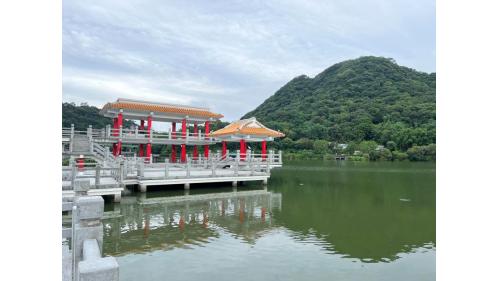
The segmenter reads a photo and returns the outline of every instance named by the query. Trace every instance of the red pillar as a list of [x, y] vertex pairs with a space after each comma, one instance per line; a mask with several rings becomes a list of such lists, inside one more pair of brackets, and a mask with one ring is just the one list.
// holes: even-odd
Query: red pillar
[[264, 161], [267, 157], [267, 145], [266, 140], [263, 140], [261, 146], [262, 144], [262, 158]]
[[246, 156], [246, 146], [245, 141], [246, 140], [242, 139], [240, 141], [240, 158], [241, 160], [245, 160]]
[[222, 159], [226, 159], [227, 150], [227, 146], [225, 141], [222, 141]]
[[78, 158], [77, 161], [78, 170], [83, 170], [84, 168], [84, 159], [82, 158]]
[[[181, 162], [184, 163], [186, 162], [186, 144], [181, 144]], [[185, 117], [182, 121], [182, 139], [186, 139], [187, 127], [186, 121]]]
[[[170, 146], [172, 147], [171, 158], [171, 162], [174, 163], [176, 162], [176, 146], [174, 145]], [[174, 122], [172, 122], [172, 138], [175, 139], [176, 139], [176, 123]]]
[[[144, 144], [140, 144], [139, 147], [139, 157], [144, 157]], [[139, 129], [140, 131], [144, 130], [144, 120], [141, 120]]]
[[[193, 152], [193, 159], [196, 160], [198, 159], [198, 150], [196, 145], [194, 145]], [[198, 127], [196, 122], [194, 122], [194, 129], [193, 127], [194, 132], [194, 136], [197, 137], [198, 137]]]
[[[208, 135], [210, 132], [210, 125], [209, 121], [206, 121], [205, 124], [205, 139], [209, 140], [208, 139]], [[209, 147], [206, 143], [206, 145], [204, 145], [204, 157], [207, 158], [209, 157]]]
[[[150, 134], [151, 136], [152, 124], [152, 117], [153, 116], [149, 115], [147, 121], [147, 136], [149, 140]], [[148, 141], [146, 149], [146, 156], [148, 159], [150, 164], [152, 162], [151, 155], [151, 143], [148, 139]]]
[[[117, 130], [116, 132], [118, 121], [117, 121], [118, 119], [117, 118], [113, 118], [113, 127], [112, 134], [110, 135], [115, 136], [117, 136]], [[117, 153], [117, 144], [115, 143], [113, 143], [113, 156], [116, 156], [117, 155], [116, 151]]]
[[[122, 126], [123, 128], [123, 116], [122, 111], [121, 109], [118, 115], [117, 126], [118, 131], [117, 134], [118, 135], [119, 135], [119, 131]], [[121, 136], [118, 141], [116, 155], [121, 155], [122, 145], [122, 143]]]

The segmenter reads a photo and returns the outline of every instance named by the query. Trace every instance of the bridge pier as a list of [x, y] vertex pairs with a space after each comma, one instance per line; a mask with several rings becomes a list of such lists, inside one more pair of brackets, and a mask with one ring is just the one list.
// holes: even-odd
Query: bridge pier
[[184, 183], [184, 188], [185, 190], [189, 190], [190, 188], [190, 183]]
[[139, 184], [140, 193], [141, 192], [146, 192], [147, 190], [147, 185], [143, 184]]
[[263, 185], [267, 185], [268, 183], [268, 179], [267, 178], [263, 180], [262, 183]]
[[233, 181], [232, 183], [232, 187], [237, 187], [238, 182], [237, 181]]
[[121, 200], [121, 193], [118, 193], [114, 195], [114, 201], [115, 203], [119, 203]]

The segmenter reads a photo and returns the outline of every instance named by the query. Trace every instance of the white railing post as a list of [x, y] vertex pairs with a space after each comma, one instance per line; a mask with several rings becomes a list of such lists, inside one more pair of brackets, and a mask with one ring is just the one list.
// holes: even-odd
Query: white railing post
[[135, 126], [135, 138], [137, 139], [139, 135], [138, 126]]
[[216, 175], [216, 171], [215, 162], [213, 158], [211, 159], [212, 171], [212, 176], [215, 177]]
[[272, 158], [268, 158], [267, 160], [266, 167], [266, 172], [269, 176], [270, 174], [270, 164], [271, 160], [270, 159]]
[[189, 143], [190, 134], [189, 129], [186, 129], [186, 135], [185, 142], [186, 144]]
[[238, 175], [238, 171], [240, 163], [240, 150], [236, 150], [239, 152], [237, 153], [236, 154], [236, 162], [234, 164], [234, 175], [236, 176]]
[[110, 138], [111, 134], [111, 127], [110, 125], [106, 125], [106, 133], [105, 137], [108, 138]]
[[119, 170], [118, 178], [119, 180], [120, 185], [123, 181], [124, 175], [123, 177], [124, 169], [124, 162], [122, 161], [120, 161]]
[[70, 140], [70, 144], [69, 149], [71, 154], [73, 152], [73, 148], [74, 132], [74, 124], [71, 124]]
[[96, 166], [96, 176], [95, 181], [96, 189], [97, 187], [100, 183], [101, 175], [101, 165], [99, 164], [97, 165]]
[[93, 130], [92, 129], [92, 125], [89, 125], [88, 129], [87, 127], [87, 136], [90, 138], [88, 139], [92, 139], [92, 134]]
[[186, 177], [188, 177], [189, 179], [190, 175], [190, 170], [191, 166], [190, 168], [191, 165], [189, 156], [186, 156]]
[[165, 161], [164, 177], [166, 179], [168, 178], [169, 174], [169, 165], [168, 158], [166, 158]]
[[171, 140], [172, 138], [172, 133], [171, 129], [169, 129], [168, 134], [168, 139]]
[[70, 159], [71, 168], [72, 166], [71, 175], [71, 186], [73, 190], [74, 186], [74, 185], [77, 173], [77, 168], [74, 162], [73, 164], [71, 160]]
[[280, 149], [278, 153], [279, 157], [278, 158], [279, 164], [282, 164], [282, 152]]
[[201, 128], [200, 130], [199, 128], [198, 133], [198, 139], [201, 140], [202, 138]]

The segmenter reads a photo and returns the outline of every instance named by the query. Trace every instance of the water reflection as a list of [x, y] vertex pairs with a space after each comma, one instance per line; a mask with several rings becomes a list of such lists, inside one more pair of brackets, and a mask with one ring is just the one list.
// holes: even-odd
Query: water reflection
[[253, 243], [269, 229], [273, 227], [270, 210], [281, 210], [281, 195], [264, 190], [248, 190], [246, 191], [237, 191], [212, 193], [148, 198], [143, 195], [136, 197], [124, 197], [121, 204], [115, 204], [113, 212], [108, 212], [104, 221], [106, 237], [104, 247], [105, 254], [116, 256], [124, 255], [131, 253], [146, 252], [156, 250], [168, 250], [174, 248], [188, 248], [192, 245], [199, 245], [210, 242], [211, 239], [219, 237], [219, 231], [224, 230], [248, 243]]
[[[274, 171], [268, 190], [257, 186], [235, 189], [221, 187], [193, 189], [187, 193], [183, 190], [153, 192], [123, 198], [122, 204], [106, 204], [104, 254], [118, 256], [123, 268], [123, 280], [135, 280], [145, 275], [144, 280], [163, 280], [169, 276], [178, 280], [231, 280], [235, 266], [247, 281], [257, 278], [252, 268], [259, 268], [260, 277], [278, 276], [285, 280], [331, 280], [332, 276], [344, 280], [433, 280], [435, 268], [435, 174], [433, 165], [397, 164], [339, 164], [335, 163], [296, 163]], [[182, 271], [157, 270], [164, 263], [179, 265], [185, 262], [200, 263], [195, 267], [190, 267], [189, 276]], [[241, 260], [239, 264], [230, 263], [234, 260]], [[227, 263], [216, 262], [223, 258]], [[147, 277], [152, 271], [156, 275]]]

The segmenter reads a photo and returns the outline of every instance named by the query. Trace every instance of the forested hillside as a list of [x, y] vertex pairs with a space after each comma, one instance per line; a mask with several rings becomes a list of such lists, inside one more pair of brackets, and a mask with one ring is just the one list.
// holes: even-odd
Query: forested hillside
[[395, 154], [409, 152], [418, 149], [420, 153], [427, 154], [420, 158], [431, 158], [435, 147], [436, 123], [435, 88], [436, 78], [435, 73], [423, 73], [397, 64], [392, 59], [377, 57], [363, 57], [335, 64], [313, 78], [304, 75], [294, 78], [254, 110], [244, 115], [243, 118], [254, 116], [268, 126], [283, 131], [287, 137], [276, 142], [277, 147], [291, 152], [306, 151], [318, 154], [335, 153], [336, 143], [349, 143], [348, 152], [353, 153], [356, 149], [368, 154], [380, 144], [385, 146]]
[[[107, 124], [112, 125], [112, 119], [101, 115], [99, 115], [99, 108], [93, 106], [89, 106], [85, 104], [78, 106], [73, 103], [62, 103], [62, 127], [70, 127], [72, 123], [75, 125], [75, 129], [80, 130], [85, 130], [90, 124], [95, 128], [104, 128]], [[129, 126], [133, 123], [130, 121], [125, 121], [124, 126]]]

